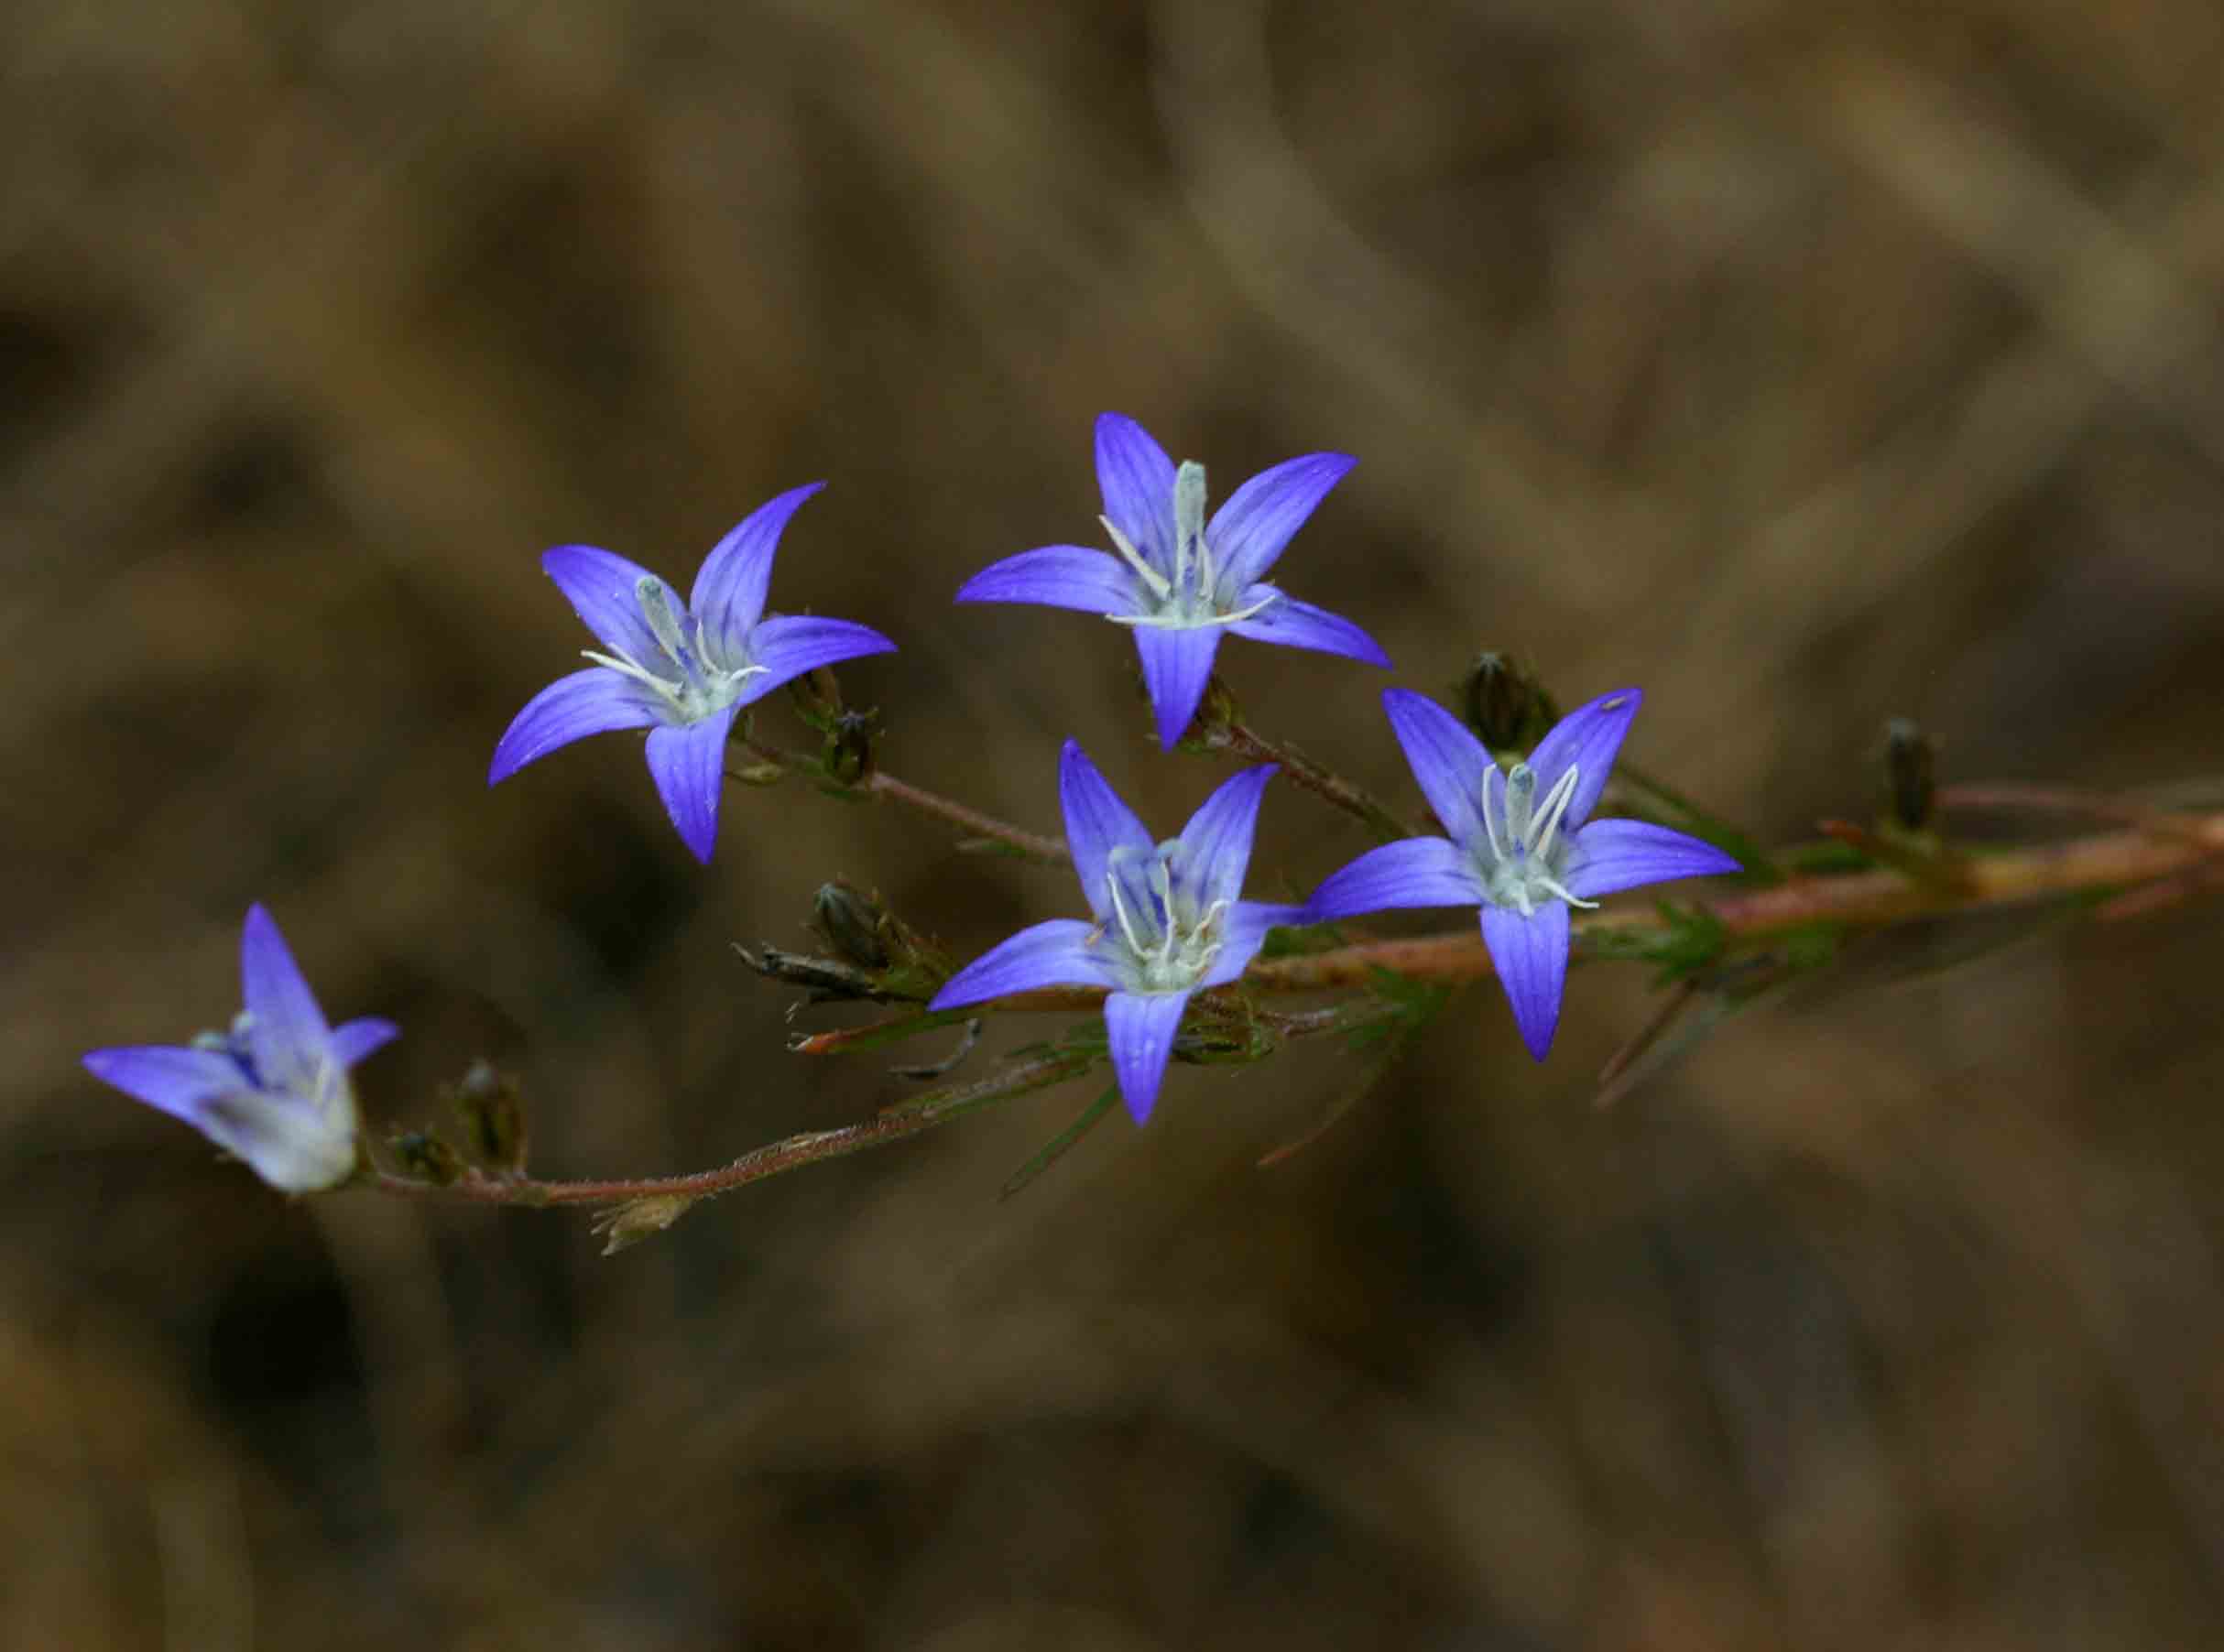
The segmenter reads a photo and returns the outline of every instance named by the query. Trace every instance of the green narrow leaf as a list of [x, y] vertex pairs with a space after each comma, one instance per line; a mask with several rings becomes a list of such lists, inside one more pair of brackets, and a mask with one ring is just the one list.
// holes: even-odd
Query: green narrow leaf
[[1074, 1121], [1019, 1168], [999, 1190], [998, 1200], [1009, 1200], [1074, 1146], [1100, 1122], [1119, 1098], [1118, 1085], [1108, 1086]]

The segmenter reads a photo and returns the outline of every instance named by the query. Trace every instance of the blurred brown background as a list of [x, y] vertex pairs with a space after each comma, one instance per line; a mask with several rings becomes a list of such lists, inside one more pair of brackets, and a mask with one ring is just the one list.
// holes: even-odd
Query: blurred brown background
[[[223, 4], [105, 2], [11, 9], [0, 108], [0, 527], [7, 1060], [0, 1096], [0, 1636], [18, 1647], [2152, 1647], [2224, 1644], [2224, 1320], [2215, 908], [2043, 934], [1944, 976], [1752, 1012], [1609, 1114], [1588, 1106], [1597, 1069], [1648, 1009], [1635, 970], [1582, 971], [1553, 1062], [1531, 1065], [1494, 991], [1471, 991], [1335, 1131], [1275, 1171], [1254, 1161], [1313, 1125], [1359, 1070], [1325, 1049], [1255, 1072], [1178, 1068], [1148, 1133], [1117, 1120], [1010, 1205], [995, 1190], [1088, 1093], [1044, 1094], [912, 1143], [743, 1191], [612, 1261], [576, 1216], [405, 1208], [360, 1194], [290, 1204], [76, 1068], [87, 1046], [181, 1038], [232, 1013], [240, 915], [270, 902], [333, 1015], [391, 1014], [408, 1035], [359, 1075], [380, 1127], [429, 1122], [436, 1086], [485, 1052], [525, 1078], [547, 1174], [692, 1168], [905, 1094], [882, 1055], [811, 1065], [782, 1052], [790, 995], [747, 975], [731, 940], [801, 945], [812, 887], [845, 874], [965, 951], [1075, 902], [1067, 875], [955, 857], [933, 829], [795, 791], [735, 794], [707, 875], [664, 821], [631, 737], [572, 747], [490, 793], [484, 766], [507, 718], [588, 641], [535, 560], [551, 542], [603, 543], [683, 581], [725, 527], [779, 488], [830, 478], [788, 535], [773, 600], [880, 625], [904, 651], [844, 673], [886, 715], [889, 768], [1053, 831], [1055, 746], [1070, 732], [1170, 831], [1221, 772], [1148, 744], [1123, 635], [1076, 614], [951, 606], [965, 575], [1032, 544], [1096, 540], [1089, 421], [1116, 407], [1234, 482], [1314, 447], [1362, 456], [1283, 564], [1290, 587], [1369, 626], [1413, 688], [1440, 690], [1480, 645], [1525, 650], [1569, 699], [1637, 682], [1652, 696], [1631, 752], [1773, 837], [1869, 807], [1881, 719], [1923, 718], [1955, 775], [2134, 787], [2213, 771], [2224, 669], [2224, 14], [2197, 0], [1819, 7], [1760, 0], [1311, 5]], [[1254, 719], [1410, 802], [1363, 667], [1236, 643], [1222, 658]], [[1291, 790], [1270, 797], [1257, 868], [1299, 893], [1366, 840]]]

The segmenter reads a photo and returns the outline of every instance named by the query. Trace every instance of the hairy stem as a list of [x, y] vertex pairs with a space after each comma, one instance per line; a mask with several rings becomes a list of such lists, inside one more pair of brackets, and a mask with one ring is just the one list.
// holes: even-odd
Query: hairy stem
[[804, 1165], [841, 1157], [931, 1129], [965, 1112], [1085, 1073], [1094, 1060], [1087, 1052], [1052, 1051], [981, 1080], [895, 1106], [855, 1125], [790, 1136], [756, 1149], [725, 1166], [690, 1174], [630, 1179], [567, 1180], [498, 1177], [473, 1170], [445, 1186], [375, 1168], [353, 1184], [390, 1195], [426, 1201], [539, 1207], [612, 1204], [642, 1198], [703, 1199]]

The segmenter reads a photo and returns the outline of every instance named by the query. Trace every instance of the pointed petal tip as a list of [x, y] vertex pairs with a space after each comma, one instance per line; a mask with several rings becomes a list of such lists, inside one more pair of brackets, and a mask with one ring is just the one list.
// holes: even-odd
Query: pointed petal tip
[[930, 1010], [950, 1009], [1021, 993], [1058, 986], [1101, 987], [1111, 984], [1110, 977], [1091, 949], [1092, 924], [1079, 919], [1063, 918], [1043, 921], [1015, 933], [980, 955], [951, 977], [929, 1002]]
[[1552, 1047], [1562, 1011], [1569, 944], [1569, 914], [1566, 906], [1553, 900], [1525, 917], [1503, 908], [1485, 907], [1480, 915], [1482, 934], [1525, 1048], [1536, 1061], [1543, 1061]]
[[686, 846], [701, 864], [709, 864], [717, 834], [724, 780], [724, 749], [737, 708], [728, 707], [689, 724], [663, 726], [652, 731], [645, 746], [648, 766], [668, 816]]
[[366, 1016], [352, 1020], [333, 1030], [333, 1051], [343, 1068], [351, 1068], [401, 1036], [401, 1028], [395, 1023], [383, 1017]]
[[1139, 1125], [1147, 1123], [1160, 1092], [1173, 1044], [1190, 994], [1141, 994], [1115, 990], [1107, 998], [1105, 1009], [1108, 1042], [1123, 1100]]

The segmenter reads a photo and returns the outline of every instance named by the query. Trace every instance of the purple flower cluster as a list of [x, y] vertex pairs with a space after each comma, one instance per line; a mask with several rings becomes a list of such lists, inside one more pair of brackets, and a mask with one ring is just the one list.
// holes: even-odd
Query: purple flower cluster
[[[1064, 744], [1059, 780], [1068, 845], [1091, 916], [1041, 923], [1012, 936], [951, 978], [932, 1003], [939, 1010], [1055, 985], [1104, 988], [1107, 1038], [1122, 1096], [1139, 1124], [1151, 1113], [1191, 996], [1241, 977], [1274, 927], [1319, 923], [1397, 907], [1474, 907], [1526, 1047], [1543, 1060], [1556, 1031], [1570, 944], [1570, 908], [1648, 883], [1739, 869], [1712, 845], [1645, 821], [1590, 819], [1641, 696], [1630, 689], [1579, 707], [1506, 772], [1460, 722], [1423, 696], [1392, 689], [1382, 699], [1393, 732], [1445, 833], [1385, 844], [1334, 873], [1302, 907], [1242, 899], [1259, 805], [1275, 767], [1253, 767], [1221, 785], [1174, 838], [1156, 841], [1074, 742]], [[779, 537], [815, 484], [785, 492], [747, 516], [708, 553], [684, 603], [659, 576], [611, 551], [573, 544], [545, 552], [541, 564], [597, 641], [586, 668], [561, 678], [529, 700], [496, 744], [487, 779], [494, 785], [561, 746], [598, 733], [646, 729], [646, 762], [665, 810], [688, 850], [707, 864], [715, 844], [727, 744], [738, 714], [771, 690], [812, 669], [895, 647], [879, 632], [843, 620], [765, 612]], [[958, 602], [1034, 603], [1093, 613], [1132, 632], [1161, 746], [1173, 748], [1194, 719], [1224, 636], [1329, 653], [1388, 668], [1382, 648], [1349, 621], [1290, 595], [1269, 578], [1295, 534], [1357, 461], [1330, 451], [1292, 458], [1243, 482], [1208, 518], [1205, 467], [1173, 461], [1132, 418], [1107, 412], [1096, 423], [1096, 463], [1110, 552], [1061, 543], [997, 561], [960, 587]], [[331, 1030], [267, 911], [251, 909], [242, 944], [245, 1009], [228, 1032], [206, 1034], [189, 1046], [97, 1049], [83, 1059], [95, 1075], [196, 1127], [281, 1190], [304, 1192], [344, 1181], [358, 1165], [357, 1117], [347, 1070], [398, 1032], [389, 1022], [364, 1018]]]

